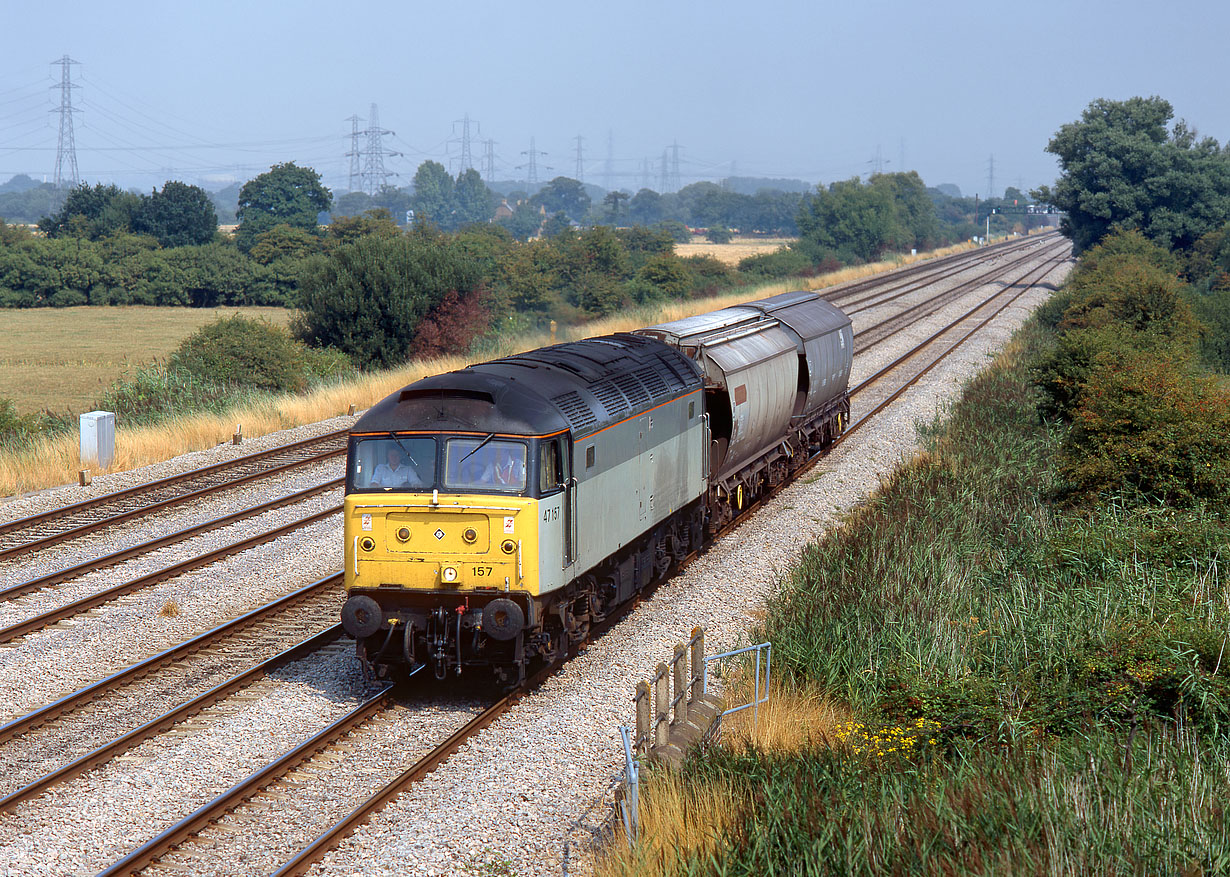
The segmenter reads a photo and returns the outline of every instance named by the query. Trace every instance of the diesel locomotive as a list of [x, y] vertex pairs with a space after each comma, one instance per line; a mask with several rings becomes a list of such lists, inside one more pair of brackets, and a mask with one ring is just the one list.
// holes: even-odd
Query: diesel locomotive
[[670, 569], [841, 433], [849, 418], [848, 387], [853, 348], [850, 318], [812, 292], [792, 292], [644, 329], [547, 347], [417, 381], [372, 406], [354, 425], [349, 436], [345, 502], [345, 600], [341, 618], [365, 666], [377, 677], [399, 677], [429, 667], [440, 680], [467, 667], [487, 666], [504, 682], [520, 682], [535, 662], [552, 662], [586, 637], [591, 627]]

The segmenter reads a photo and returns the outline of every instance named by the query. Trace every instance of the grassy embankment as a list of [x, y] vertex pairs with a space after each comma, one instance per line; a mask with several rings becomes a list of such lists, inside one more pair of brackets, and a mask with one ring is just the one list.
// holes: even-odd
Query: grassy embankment
[[[410, 363], [395, 370], [361, 375], [345, 382], [323, 386], [300, 396], [264, 396], [224, 414], [190, 414], [151, 426], [117, 428], [115, 464], [109, 471], [126, 471], [224, 442], [239, 422], [246, 436], [254, 437], [344, 414], [351, 403], [360, 410], [416, 379], [476, 362], [549, 344], [546, 334], [501, 339], [469, 357], [454, 357]], [[29, 348], [14, 344], [0, 361], [0, 381], [6, 388], [34, 378], [27, 364], [58, 349], [59, 362], [146, 363], [169, 350], [196, 327], [217, 317], [219, 311], [163, 308], [68, 308], [112, 322], [102, 332], [83, 324], [73, 332], [54, 320], [65, 311], [47, 309], [37, 313], [49, 322], [46, 332], [21, 334]], [[721, 296], [642, 308], [562, 332], [559, 341], [620, 331], [713, 310], [753, 298], [801, 288], [815, 289], [879, 273], [916, 261], [968, 249], [966, 244], [929, 253], [846, 269], [811, 279], [779, 281], [742, 288]], [[73, 433], [46, 437], [18, 449], [0, 446], [0, 497], [73, 482], [80, 467], [77, 435]], [[57, 384], [47, 389], [60, 399], [70, 387]], [[76, 346], [82, 338], [89, 340], [88, 352]], [[145, 324], [151, 325], [150, 335], [140, 334]], [[87, 399], [96, 385], [81, 391]], [[61, 367], [56, 369], [63, 375], [73, 370]], [[21, 318], [28, 312], [8, 312]], [[164, 313], [166, 322], [155, 323]]]
[[774, 642], [774, 670], [782, 681], [771, 727], [741, 733], [689, 762], [681, 773], [652, 773], [642, 797], [645, 834], [634, 853], [619, 849], [599, 864], [599, 874], [919, 874], [1226, 873], [1230, 868], [1230, 746], [1230, 654], [1226, 654], [1230, 607], [1224, 572], [1230, 544], [1224, 506], [1201, 503], [1180, 507], [1129, 498], [1076, 507], [1055, 502], [1062, 475], [1063, 431], [1040, 421], [1029, 365], [1053, 342], [1046, 328], [1033, 322], [965, 393], [945, 425], [928, 428], [926, 451], [904, 466], [834, 534], [806, 550], [752, 636]]

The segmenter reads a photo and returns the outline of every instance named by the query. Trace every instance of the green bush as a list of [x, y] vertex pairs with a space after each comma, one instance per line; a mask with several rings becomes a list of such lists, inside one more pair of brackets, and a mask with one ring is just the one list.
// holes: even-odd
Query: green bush
[[266, 321], [236, 315], [205, 326], [184, 340], [170, 356], [170, 369], [186, 372], [199, 380], [215, 384], [271, 391], [301, 392], [308, 384], [303, 349], [285, 330]]
[[355, 369], [349, 357], [344, 353], [333, 348], [314, 348], [302, 347], [303, 364], [306, 375], [310, 384], [314, 384], [338, 380], [353, 374]]
[[657, 231], [664, 232], [670, 236], [675, 243], [690, 243], [692, 238], [691, 232], [687, 225], [682, 222], [675, 220], [665, 220], [655, 224], [652, 228]]
[[1185, 360], [1152, 352], [1123, 349], [1100, 356], [1083, 385], [1059, 459], [1065, 493], [1072, 500], [1089, 501], [1101, 494], [1132, 490], [1175, 506], [1189, 506], [1197, 502], [1230, 503], [1230, 393], [1215, 380], [1190, 374]]
[[182, 369], [170, 369], [163, 365], [157, 364], [124, 375], [110, 386], [97, 404], [100, 409], [116, 412], [118, 421], [127, 424], [152, 424], [170, 417], [201, 411], [220, 412], [250, 397], [244, 391], [194, 375]]
[[13, 399], [0, 397], [0, 442], [19, 442], [25, 440], [42, 430], [41, 418], [35, 414], [18, 415]]
[[738, 262], [738, 269], [741, 273], [761, 278], [779, 278], [800, 275], [812, 267], [812, 261], [802, 250], [792, 247], [788, 247], [767, 253], [746, 257]]
[[1193, 292], [1190, 300], [1196, 317], [1204, 327], [1199, 346], [1201, 360], [1207, 367], [1225, 374], [1230, 374], [1230, 274], [1221, 274], [1211, 279], [1202, 290]]
[[728, 244], [733, 238], [733, 233], [727, 228], [723, 226], [715, 226], [708, 229], [705, 236], [709, 242], [719, 244]]

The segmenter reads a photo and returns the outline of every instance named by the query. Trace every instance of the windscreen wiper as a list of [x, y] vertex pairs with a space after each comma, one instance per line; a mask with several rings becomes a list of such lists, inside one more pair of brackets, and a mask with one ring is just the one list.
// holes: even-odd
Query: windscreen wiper
[[459, 461], [458, 465], [463, 463], [494, 438], [496, 434], [492, 433], [485, 437], [477, 446], [468, 453]]

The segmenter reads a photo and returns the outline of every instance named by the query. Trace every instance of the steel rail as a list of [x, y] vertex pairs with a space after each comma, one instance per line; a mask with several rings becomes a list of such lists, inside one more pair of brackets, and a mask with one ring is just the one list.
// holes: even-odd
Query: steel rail
[[[832, 289], [817, 290], [823, 297], [847, 310], [852, 304], [857, 305], [886, 292], [892, 292], [904, 286], [943, 279], [980, 264], [989, 255], [1002, 255], [1032, 248], [1040, 243], [1044, 244], [1053, 236], [1049, 233], [1021, 240], [1005, 242], [974, 250], [960, 252], [938, 259], [925, 261], [860, 280]], [[870, 291], [870, 295], [853, 302], [845, 301], [848, 296]]]
[[343, 574], [338, 571], [202, 633], [191, 639], [142, 660], [126, 668], [21, 716], [0, 725], [0, 744], [77, 709], [94, 699], [143, 677], [170, 663], [182, 659], [293, 607], [339, 584]]
[[0, 535], [37, 525], [66, 515], [88, 510], [109, 503], [180, 483], [264, 460], [274, 456], [303, 449], [311, 445], [341, 438], [348, 434], [344, 429], [319, 436], [301, 440], [262, 451], [198, 468], [134, 486], [33, 515], [0, 523]]
[[[873, 417], [899, 397], [957, 349], [968, 339], [1024, 294], [1038, 285], [1039, 281], [1035, 280], [1015, 294], [949, 346], [943, 353], [896, 390], [853, 423], [829, 445], [828, 449], [835, 447], [860, 428]], [[918, 353], [917, 349], [898, 359], [858, 385], [850, 394], [863, 389], [872, 381], [899, 366]], [[1067, 258], [1051, 259], [1026, 275], [1041, 272], [1041, 277], [1045, 277]], [[968, 315], [955, 321], [947, 328], [931, 336], [923, 345], [934, 342], [940, 334], [944, 334], [969, 317]]]
[[342, 447], [328, 450], [321, 454], [258, 471], [224, 482], [199, 488], [136, 508], [110, 515], [105, 518], [78, 525], [60, 532], [0, 549], [0, 560], [35, 551], [149, 514], [202, 497], [232, 489], [257, 480], [273, 477], [294, 469], [315, 464], [345, 453], [347, 448]]
[[[950, 290], [945, 291], [890, 316], [876, 324], [860, 331], [856, 336], [855, 354], [864, 352], [893, 337], [910, 326], [911, 322], [904, 318], [930, 307], [930, 309], [918, 314], [916, 319], [925, 319], [959, 298], [972, 289], [994, 282], [1002, 277], [1002, 272], [1008, 271], [1035, 260], [1040, 257], [1045, 258], [1065, 248], [1068, 244], [1060, 243], [1019, 257], [1006, 264], [962, 283]], [[875, 331], [889, 326], [896, 322], [901, 322], [898, 327], [876, 337], [859, 347], [857, 341]]]
[[111, 760], [117, 755], [146, 741], [255, 682], [260, 678], [285, 665], [331, 644], [343, 635], [341, 624], [337, 624], [238, 674], [162, 715], [75, 759], [0, 799], [0, 813], [11, 811], [19, 804]]
[[82, 613], [122, 596], [145, 588], [188, 571], [200, 568], [244, 550], [268, 542], [285, 534], [341, 512], [342, 507], [337, 505], [296, 520], [276, 528], [230, 544], [101, 591], [9, 626], [0, 630], [0, 644], [6, 643], [32, 632], [48, 627], [62, 620]]
[[362, 724], [394, 702], [390, 684], [347, 714], [280, 757], [257, 771], [99, 873], [97, 877], [117, 877], [136, 873], [163, 854], [202, 829], [228, 810], [241, 803], [273, 780], [287, 773], [297, 765]]
[[151, 540], [20, 583], [0, 589], [0, 601], [11, 600], [23, 595], [91, 572], [109, 567], [124, 561], [261, 514], [268, 511], [297, 503], [340, 486], [344, 483], [344, 478], [337, 478], [283, 497], [273, 500]]

